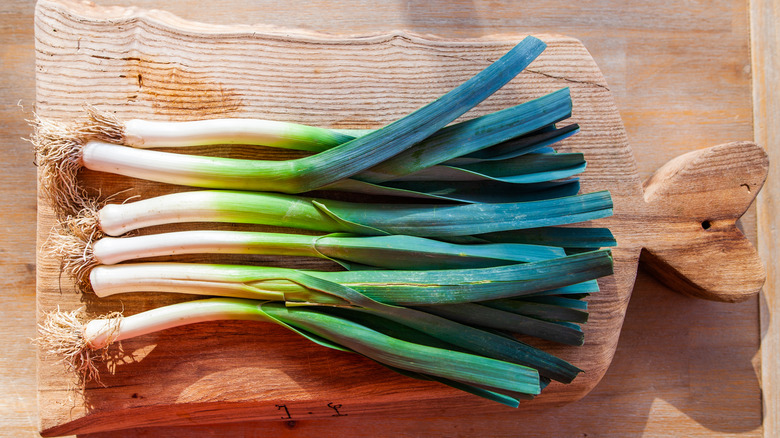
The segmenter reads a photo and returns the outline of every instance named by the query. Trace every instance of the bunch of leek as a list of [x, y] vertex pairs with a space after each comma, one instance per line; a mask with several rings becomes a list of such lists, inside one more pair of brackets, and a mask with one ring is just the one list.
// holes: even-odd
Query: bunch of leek
[[[568, 89], [508, 109], [456, 124], [446, 126], [509, 81], [541, 52], [545, 44], [530, 36], [491, 66], [436, 101], [380, 129], [366, 132], [341, 132], [284, 123], [240, 119], [176, 124], [131, 120], [126, 123], [91, 109], [90, 122], [64, 128], [61, 124], [38, 121], [35, 138], [44, 192], [50, 192], [59, 213], [92, 204], [78, 184], [76, 174], [81, 167], [161, 182], [222, 190], [179, 193], [84, 212], [69, 230], [78, 237], [59, 247], [73, 274], [99, 296], [138, 291], [188, 293], [227, 297], [179, 304], [120, 319], [95, 320], [84, 325], [73, 315], [57, 314], [41, 330], [70, 339], [53, 343], [80, 371], [95, 372], [89, 351], [119, 340], [176, 325], [218, 319], [247, 319], [279, 323], [324, 346], [360, 353], [406, 375], [435, 380], [507, 404], [538, 393], [550, 379], [571, 383], [580, 369], [500, 332], [509, 331], [574, 345], [584, 342], [578, 325], [587, 319], [582, 297], [599, 290], [595, 280], [612, 272], [611, 255], [598, 247], [615, 244], [605, 229], [577, 229], [577, 236], [554, 227], [610, 216], [613, 207], [608, 192], [575, 195], [580, 187], [572, 177], [586, 168], [582, 154], [560, 154], [546, 147], [578, 131], [577, 125], [559, 128], [554, 124], [572, 114]], [[250, 253], [322, 257], [337, 261], [350, 270], [334, 272], [251, 266], [162, 263], [108, 264], [181, 252]], [[302, 150], [313, 154], [286, 161], [240, 160], [149, 151], [143, 147], [203, 145], [213, 143], [251, 143]], [[316, 235], [198, 231], [148, 236], [110, 238], [141, 227], [182, 222], [219, 222], [261, 224], [340, 234]], [[363, 204], [292, 195], [316, 189], [397, 195], [468, 202], [456, 204]]]

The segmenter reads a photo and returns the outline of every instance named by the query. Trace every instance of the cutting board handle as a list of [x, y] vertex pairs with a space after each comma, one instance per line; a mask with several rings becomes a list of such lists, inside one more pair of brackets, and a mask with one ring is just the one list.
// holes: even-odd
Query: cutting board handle
[[651, 176], [644, 184], [644, 196], [647, 209], [647, 230], [655, 234], [648, 237], [640, 257], [645, 268], [672, 289], [694, 296], [715, 301], [737, 302], [745, 300], [757, 293], [764, 284], [766, 273], [756, 251], [737, 226], [737, 221], [750, 206], [766, 179], [768, 170], [768, 158], [763, 149], [752, 142], [734, 142], [688, 153], [670, 161]]

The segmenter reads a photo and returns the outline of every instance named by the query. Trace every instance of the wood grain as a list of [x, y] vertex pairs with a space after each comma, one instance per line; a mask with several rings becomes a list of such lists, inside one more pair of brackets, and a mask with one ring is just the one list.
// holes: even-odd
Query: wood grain
[[[126, 118], [189, 120], [196, 118], [236, 116], [286, 120], [320, 126], [348, 128], [377, 127], [400, 117], [467, 79], [521, 39], [510, 35], [476, 40], [440, 39], [403, 32], [351, 38], [256, 27], [201, 25], [159, 12], [41, 1], [36, 9], [37, 111], [42, 118], [68, 120], [86, 102]], [[132, 365], [117, 363], [102, 387], [89, 387], [83, 395], [68, 391], [67, 380], [51, 367], [51, 358], [43, 358], [39, 376], [42, 426], [45, 434], [100, 431], [149, 424], [174, 425], [188, 423], [276, 418], [279, 405], [309, 413], [310, 418], [328, 416], [334, 399], [353, 407], [353, 414], [404, 414], [434, 403], [451, 413], [497, 409], [477, 400], [466, 402], [448, 389], [366, 371], [364, 360], [324, 351], [268, 328], [222, 323], [188, 327], [128, 342]], [[661, 208], [648, 209], [623, 127], [604, 78], [580, 42], [566, 37], [544, 36], [549, 49], [512, 83], [477, 108], [470, 116], [488, 113], [569, 85], [576, 109], [572, 118], [583, 130], [559, 149], [583, 151], [590, 164], [582, 180], [583, 192], [610, 188], [615, 202], [615, 216], [606, 221], [620, 242], [614, 253], [617, 274], [601, 281], [602, 291], [591, 299], [591, 318], [586, 328], [586, 346], [579, 348], [543, 347], [586, 370], [572, 385], [553, 385], [538, 399], [522, 407], [532, 409], [574, 401], [585, 395], [598, 383], [611, 362], [636, 271], [639, 249], [655, 244], [656, 233], [636, 231], [652, 220], [662, 227], [675, 226]], [[44, 253], [39, 257], [38, 290], [40, 313], [52, 310], [57, 305], [67, 309], [79, 305], [77, 296], [63, 297], [60, 291], [74, 288], [58, 274], [58, 264]], [[123, 185], [146, 197], [170, 191], [170, 187], [93, 174], [87, 183], [110, 195]], [[692, 193], [670, 198], [662, 207], [677, 210], [704, 193], [697, 172], [679, 173], [677, 184], [693, 187]], [[122, 307], [130, 314], [181, 299], [180, 297], [122, 296]], [[45, 242], [54, 220], [46, 204], [39, 204], [39, 241]], [[745, 176], [756, 190], [762, 182], [751, 175], [763, 175], [765, 163], [745, 160]], [[656, 251], [657, 258], [685, 258], [696, 235], [677, 234], [676, 238], [684, 251], [673, 256]], [[88, 311], [96, 314], [118, 306], [118, 300], [87, 300]], [[719, 154], [710, 153], [706, 174], [726, 174]], [[752, 200], [752, 196], [736, 201], [741, 209], [728, 230], [713, 227], [709, 235], [727, 234]], [[737, 278], [732, 285], [756, 293], [756, 275], [751, 270], [749, 285]], [[328, 379], [314, 363], [339, 370], [338, 379]], [[737, 257], [728, 273], [741, 273], [742, 259]], [[733, 155], [742, 159], [751, 146], [741, 144]], [[682, 168], [700, 166], [703, 160], [689, 159]], [[753, 250], [736, 231], [740, 249]], [[731, 200], [721, 195], [723, 208], [728, 210]], [[696, 215], [690, 219], [700, 226], [702, 219]], [[730, 256], [718, 261], [728, 267]], [[77, 400], [69, 408], [64, 398]], [[220, 382], [231, 381], [229, 392]], [[191, 351], [206, 351], [205, 358]]]
[[[380, 4], [358, 0], [301, 3], [293, 2], [229, 0], [216, 4], [199, 0], [160, 2], [136, 0], [131, 3], [143, 8], [160, 7], [193, 20], [217, 23], [265, 23], [337, 33], [350, 32], [363, 34], [403, 29], [449, 37], [470, 37], [509, 32], [559, 32], [582, 39], [600, 66], [619, 106], [642, 179], [676, 155], [711, 145], [753, 137], [747, 2], [741, 0], [692, 2], [674, 1], [634, 3], [590, 0], [576, 4], [531, 0], [518, 9], [514, 3], [453, 0], [445, 3], [392, 0]], [[598, 387], [587, 398], [566, 407], [526, 414], [515, 411], [432, 417], [425, 409], [403, 417], [345, 417], [323, 420], [286, 421], [177, 428], [150, 428], [131, 430], [121, 436], [309, 436], [418, 435], [470, 436], [488, 431], [495, 436], [760, 436], [762, 432], [757, 352], [759, 336], [756, 300], [734, 305], [690, 299], [670, 292], [640, 271], [612, 366]], [[35, 253], [32, 243], [35, 218], [35, 186], [29, 146], [20, 139], [30, 133], [16, 104], [20, 99], [28, 112], [34, 99], [33, 1], [0, 3], [2, 51], [0, 97], [6, 104], [0, 126], [4, 140], [2, 212], [6, 231], [0, 234], [7, 257], [0, 265], [4, 286], [0, 323], [5, 354], [0, 355], [0, 436], [37, 436], [35, 378], [29, 371], [36, 361], [27, 339], [34, 336], [34, 275]], [[747, 236], [755, 236], [755, 220], [751, 211], [738, 224]], [[777, 144], [765, 144], [771, 156]]]
[[756, 141], [766, 146], [773, 168], [774, 177], [768, 180], [767, 186], [758, 201], [759, 252], [767, 267], [767, 283], [760, 300], [760, 323], [762, 338], [761, 349], [764, 427], [766, 437], [773, 436], [780, 431], [780, 396], [778, 392], [780, 385], [780, 322], [778, 318], [780, 310], [777, 288], [780, 283], [780, 272], [777, 267], [778, 253], [778, 218], [780, 214], [780, 205], [776, 200], [780, 190], [780, 181], [776, 174], [780, 143], [780, 130], [775, 122], [780, 118], [780, 106], [776, 84], [780, 78], [780, 33], [778, 27], [780, 16], [780, 2], [771, 0], [755, 0], [750, 2], [752, 49], [754, 124]]

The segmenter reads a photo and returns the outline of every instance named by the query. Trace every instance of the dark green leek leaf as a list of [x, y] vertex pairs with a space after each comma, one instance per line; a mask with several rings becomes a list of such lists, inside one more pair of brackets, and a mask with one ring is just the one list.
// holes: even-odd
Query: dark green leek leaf
[[431, 167], [393, 180], [393, 182], [410, 181], [473, 181], [494, 180], [517, 184], [523, 183], [525, 184], [552, 181], [571, 177], [585, 170], [586, 163], [582, 154], [544, 154], [534, 153], [507, 160], [495, 161], [488, 161], [459, 165], [444, 165]]
[[556, 246], [571, 248], [599, 248], [616, 246], [617, 242], [608, 228], [577, 228], [555, 227], [545, 227], [532, 229], [521, 229], [483, 234], [478, 237], [488, 241], [508, 243], [523, 243]]
[[459, 166], [460, 170], [487, 178], [499, 180], [507, 182], [528, 184], [568, 178], [584, 171], [586, 166], [584, 155], [577, 153], [555, 154], [528, 154], [515, 158], [498, 161], [488, 161]]
[[[416, 306], [473, 302], [512, 297], [579, 283], [612, 274], [612, 259], [608, 251], [603, 250], [550, 260], [489, 268], [467, 269], [453, 269], [429, 271], [357, 271], [335, 272], [300, 271], [310, 277], [315, 277], [334, 284], [346, 285], [374, 300], [387, 304]], [[302, 281], [303, 286], [310, 287], [309, 283]], [[329, 289], [324, 292], [333, 293]]]
[[495, 334], [424, 312], [404, 307], [380, 306], [372, 305], [367, 311], [411, 327], [447, 342], [468, 349], [474, 353], [527, 366], [538, 370], [540, 376], [545, 376], [564, 383], [570, 383], [581, 370], [568, 362], [514, 339]]
[[507, 299], [503, 300], [487, 301], [480, 304], [497, 309], [548, 321], [564, 321], [576, 323], [584, 323], [588, 321], [587, 303], [577, 300], [569, 300], [579, 302], [585, 304], [585, 308], [578, 308], [562, 305], [557, 305], [552, 303], [536, 302], [530, 300], [512, 299]]
[[525, 295], [525, 297], [531, 297], [555, 295], [565, 295], [570, 297], [581, 296], [586, 296], [592, 293], [597, 293], [600, 289], [597, 280], [591, 280], [584, 282], [547, 290]]
[[579, 132], [579, 127], [576, 123], [562, 128], [555, 128], [551, 130], [543, 129], [531, 135], [516, 138], [463, 156], [455, 160], [455, 163], [489, 160], [502, 160], [514, 158], [531, 152], [544, 153], [555, 152], [549, 149], [542, 150], [542, 149], [567, 138]]
[[498, 307], [494, 307], [489, 303], [482, 304], [470, 303], [430, 306], [418, 308], [419, 310], [469, 325], [507, 331], [569, 345], [582, 345], [584, 341], [584, 335], [581, 330], [563, 326], [539, 319], [539, 318], [517, 312], [505, 311]]
[[378, 184], [367, 183], [351, 179], [345, 179], [325, 188], [325, 189], [379, 196], [388, 196], [423, 199], [433, 199], [473, 203], [507, 203], [524, 202], [573, 196], [579, 192], [579, 182], [575, 179], [527, 184], [517, 184], [493, 180], [467, 181], [390, 181]]
[[552, 296], [529, 296], [522, 299], [527, 302], [551, 305], [561, 307], [565, 307], [573, 309], [587, 310], [588, 302], [568, 297]]
[[299, 271], [294, 277], [294, 281], [321, 292], [330, 293], [358, 307], [356, 309], [370, 313], [407, 326], [423, 333], [477, 354], [530, 367], [539, 371], [539, 375], [551, 378], [569, 384], [581, 370], [568, 362], [519, 341], [513, 338], [479, 329], [414, 309], [389, 305], [378, 302], [345, 285], [314, 277]]
[[421, 380], [431, 381], [435, 381], [459, 390], [493, 401], [500, 403], [513, 408], [518, 408], [520, 399], [527, 400], [533, 399], [534, 395], [518, 393], [511, 393], [512, 395], [508, 395], [509, 391], [502, 391], [502, 393], [485, 389], [474, 385], [471, 385], [435, 376], [416, 373], [382, 364], [387, 368], [405, 376]]
[[[429, 346], [465, 352], [465, 350], [426, 335], [423, 333], [384, 318], [374, 317], [366, 313], [338, 307], [321, 307], [317, 309], [330, 313], [336, 311], [336, 317], [341, 312], [345, 312], [352, 321], [362, 324], [390, 336], [394, 336], [407, 341]], [[519, 398], [528, 399], [534, 397], [529, 394], [517, 393], [512, 396], [434, 375], [419, 373], [377, 362], [385, 367], [403, 375], [417, 379], [435, 381], [471, 394], [515, 408], [519, 406]], [[352, 350], [314, 334], [276, 319], [278, 323], [319, 345], [341, 351], [358, 353]]]

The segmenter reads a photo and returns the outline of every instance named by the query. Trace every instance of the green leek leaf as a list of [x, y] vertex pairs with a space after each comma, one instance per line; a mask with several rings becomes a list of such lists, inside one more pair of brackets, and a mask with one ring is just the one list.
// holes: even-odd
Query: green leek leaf
[[[508, 299], [482, 302], [481, 304], [488, 307], [544, 320], [549, 321], [564, 321], [576, 323], [584, 323], [588, 321], [587, 302], [576, 300], [569, 300], [567, 301], [581, 303], [582, 307], [575, 307], [570, 304], [564, 305], [561, 301], [555, 302], [535, 302], [529, 297], [526, 299]], [[557, 300], [558, 297], [549, 297]]]
[[484, 305], [473, 303], [428, 306], [417, 309], [468, 325], [507, 331], [569, 345], [583, 345], [585, 336], [579, 328], [566, 327], [524, 314], [506, 311], [501, 308], [492, 306], [488, 302]]
[[328, 315], [311, 307], [299, 307], [289, 308], [279, 303], [267, 303], [262, 306], [263, 311], [278, 320], [286, 324], [311, 333], [385, 364], [414, 372], [436, 375], [455, 381], [530, 394], [538, 394], [540, 390], [537, 373], [529, 368], [511, 363], [471, 354], [431, 347], [406, 341], [391, 337], [349, 320]]
[[526, 184], [518, 184], [493, 180], [467, 181], [390, 181], [377, 184], [367, 183], [351, 179], [346, 179], [323, 189], [351, 192], [375, 196], [388, 196], [423, 199], [432, 199], [471, 203], [509, 203], [533, 201], [574, 196], [579, 192], [579, 183], [576, 179]]
[[503, 160], [515, 158], [525, 154], [533, 152], [540, 153], [550, 153], [555, 151], [546, 147], [563, 140], [579, 132], [579, 127], [576, 123], [561, 128], [543, 129], [531, 134], [506, 141], [495, 145], [463, 156], [455, 160], [455, 163], [491, 160]]
[[416, 172], [432, 166], [527, 134], [571, 116], [571, 101], [569, 88], [565, 88], [534, 100], [484, 116], [466, 121], [454, 126], [444, 128], [429, 139], [402, 153], [353, 177], [362, 181], [376, 183], [394, 180], [401, 176]]
[[[603, 218], [612, 215], [612, 202], [608, 191], [604, 191], [575, 196], [511, 204], [483, 204], [424, 206], [414, 205], [396, 205], [386, 204], [369, 206], [365, 204], [355, 205], [318, 200], [313, 202], [321, 211], [346, 227], [345, 231], [353, 231], [348, 227], [352, 224], [379, 230], [389, 233], [432, 237], [482, 234], [491, 232], [569, 224]], [[354, 232], [366, 232], [361, 227]]]
[[618, 245], [609, 228], [577, 228], [555, 227], [542, 227], [544, 228], [510, 230], [500, 232], [483, 234], [478, 237], [487, 241], [507, 243], [523, 243], [565, 247], [570, 248], [592, 248], [612, 247]]

